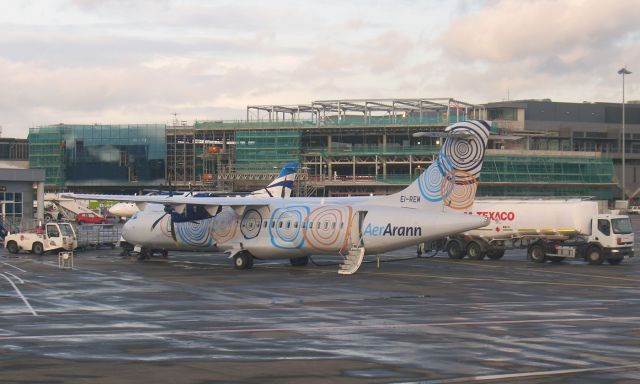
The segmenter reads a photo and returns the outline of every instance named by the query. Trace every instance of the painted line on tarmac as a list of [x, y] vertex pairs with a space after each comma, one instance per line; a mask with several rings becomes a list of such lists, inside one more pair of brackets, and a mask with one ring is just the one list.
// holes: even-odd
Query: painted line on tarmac
[[12, 280], [3, 273], [0, 273], [0, 276], [4, 277], [12, 286], [24, 303], [34, 316], [38, 316], [37, 312], [34, 310], [28, 301]]
[[550, 281], [532, 280], [507, 279], [503, 278], [487, 278], [467, 277], [453, 276], [431, 275], [427, 274], [423, 275], [413, 274], [381, 272], [361, 272], [357, 274], [378, 275], [390, 276], [409, 277], [430, 278], [434, 278], [454, 280], [486, 281], [496, 282], [519, 283], [539, 284], [548, 285], [568, 286], [589, 287], [605, 288], [626, 289], [640, 289], [640, 285], [635, 286], [615, 285], [598, 284], [588, 283], [578, 283]]
[[5, 272], [5, 274], [10, 276], [17, 280], [20, 284], [24, 284], [24, 280], [17, 276], [9, 272]]
[[71, 338], [124, 338], [147, 337], [152, 338], [170, 336], [187, 336], [229, 334], [258, 333], [281, 332], [298, 332], [304, 334], [320, 332], [324, 333], [333, 331], [370, 330], [380, 329], [384, 330], [395, 329], [401, 330], [430, 327], [488, 326], [549, 323], [608, 322], [635, 322], [640, 321], [640, 317], [591, 317], [585, 318], [534, 319], [522, 320], [483, 321], [438, 322], [428, 323], [365, 324], [322, 326], [317, 327], [309, 325], [294, 327], [246, 328], [222, 328], [207, 330], [198, 330], [188, 331], [176, 330], [141, 332], [109, 332], [101, 331], [81, 333], [68, 333], [56, 335], [46, 335], [0, 336], [0, 340], [67, 340]]
[[5, 265], [9, 266], [18, 270], [22, 272], [27, 272], [27, 271], [20, 268], [11, 264], [4, 262], [0, 261], [0, 263], [4, 264]]
[[596, 372], [619, 371], [640, 368], [640, 364], [633, 364], [629, 365], [623, 365], [604, 367], [570, 369], [542, 371], [537, 371], [509, 374], [484, 375], [480, 376], [470, 376], [457, 378], [437, 380], [429, 380], [425, 383], [436, 384], [461, 383], [473, 381], [489, 381], [496, 380], [515, 379], [561, 375], [581, 373]]
[[464, 261], [460, 261], [438, 260], [432, 259], [433, 262], [439, 263], [461, 265], [469, 265], [478, 267], [491, 268], [498, 268], [502, 267], [507, 268], [511, 270], [517, 270], [527, 272], [541, 272], [545, 273], [566, 275], [580, 277], [590, 277], [602, 279], [628, 281], [637, 282], [638, 279], [622, 277], [610, 276], [596, 275], [590, 274], [569, 272], [565, 272], [542, 269], [534, 269], [533, 266], [529, 268], [518, 267], [514, 267], [510, 265], [494, 265], [482, 264], [483, 262]]
[[[358, 271], [355, 275], [387, 276], [425, 278], [433, 278], [455, 280], [484, 281], [514, 283], [524, 283], [548, 285], [570, 286], [603, 288], [624, 289], [640, 289], [640, 285], [636, 286], [614, 285], [563, 282], [551, 281], [529, 280], [523, 280], [499, 278], [490, 278], [468, 277], [425, 274], [384, 272], [374, 271]], [[337, 270], [325, 270], [309, 268], [296, 268], [295, 270], [300, 272], [326, 274], [337, 274]], [[275, 270], [283, 270], [292, 271], [291, 267], [264, 266], [264, 268]]]

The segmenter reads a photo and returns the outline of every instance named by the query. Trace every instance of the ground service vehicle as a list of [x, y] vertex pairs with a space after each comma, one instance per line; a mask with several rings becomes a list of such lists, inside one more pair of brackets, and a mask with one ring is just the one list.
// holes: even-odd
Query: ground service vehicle
[[27, 250], [39, 255], [49, 251], [64, 250], [74, 250], [77, 246], [77, 240], [75, 232], [71, 224], [67, 223], [47, 223], [41, 232], [37, 231], [33, 232], [25, 232], [9, 234], [5, 237], [5, 246], [10, 253], [17, 253], [21, 250]]
[[94, 213], [78, 213], [75, 220], [78, 225], [89, 224], [107, 224], [108, 220], [105, 218]]
[[489, 199], [475, 201], [473, 206], [465, 212], [472, 215], [482, 215], [490, 219], [490, 224], [484, 227], [447, 237], [431, 248], [446, 250], [451, 258], [460, 259], [467, 256], [471, 259], [480, 260], [486, 256], [491, 259], [500, 259], [508, 249], [527, 249], [528, 259], [541, 264], [546, 261], [559, 262], [566, 258], [585, 259], [591, 264], [601, 264], [606, 260], [611, 264], [619, 264], [625, 256], [633, 257], [634, 235], [627, 215], [598, 214], [598, 205], [596, 201], [577, 199], [531, 200]]

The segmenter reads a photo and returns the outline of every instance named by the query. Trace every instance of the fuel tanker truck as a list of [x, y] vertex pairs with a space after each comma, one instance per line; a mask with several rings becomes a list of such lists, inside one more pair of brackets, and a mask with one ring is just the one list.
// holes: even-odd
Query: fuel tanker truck
[[490, 259], [500, 259], [508, 249], [527, 249], [528, 259], [536, 263], [553, 262], [560, 262], [566, 259], [584, 259], [594, 265], [602, 264], [605, 260], [612, 265], [619, 264], [625, 256], [633, 257], [634, 236], [629, 217], [624, 215], [598, 214], [598, 202], [581, 199], [525, 200], [507, 199], [478, 199], [465, 213], [472, 215], [483, 215], [491, 220], [487, 226], [451, 236], [427, 247], [432, 249], [445, 250], [452, 259], [461, 259], [467, 256], [471, 259], [480, 260], [486, 257]]

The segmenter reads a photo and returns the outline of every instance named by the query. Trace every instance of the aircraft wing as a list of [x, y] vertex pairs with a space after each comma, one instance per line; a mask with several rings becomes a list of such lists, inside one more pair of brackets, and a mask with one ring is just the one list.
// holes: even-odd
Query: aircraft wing
[[241, 196], [231, 197], [227, 196], [215, 197], [171, 196], [155, 196], [145, 195], [141, 196], [123, 195], [93, 194], [83, 194], [65, 193], [64, 196], [75, 199], [105, 201], [121, 201], [134, 202], [142, 210], [146, 204], [160, 204], [172, 206], [176, 212], [180, 213], [185, 210], [186, 205], [197, 205], [202, 206], [213, 216], [219, 207], [231, 207], [239, 214], [243, 213], [246, 207], [251, 206], [255, 207], [266, 206], [276, 200], [283, 200], [278, 197], [259, 197]]

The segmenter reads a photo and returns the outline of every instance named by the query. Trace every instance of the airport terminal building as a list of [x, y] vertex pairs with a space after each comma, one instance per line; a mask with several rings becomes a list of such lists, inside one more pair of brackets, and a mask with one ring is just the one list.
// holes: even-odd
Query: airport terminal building
[[[424, 99], [383, 99], [327, 100], [297, 105], [252, 105], [247, 107], [245, 121], [199, 121], [191, 125], [177, 122], [171, 125], [59, 125], [31, 128], [29, 136], [29, 162], [31, 167], [46, 169], [48, 189], [105, 192], [131, 192], [170, 184], [175, 187], [227, 191], [248, 191], [263, 186], [286, 161], [300, 161], [303, 166], [296, 193], [300, 195], [335, 196], [389, 193], [401, 189], [431, 164], [441, 144], [438, 134], [450, 123], [466, 119], [481, 118], [492, 120], [493, 130], [480, 181], [479, 196], [589, 196], [610, 200], [620, 195], [621, 175], [621, 105], [612, 103], [563, 103], [535, 100], [501, 102], [477, 105], [452, 98]], [[640, 150], [640, 104], [627, 104], [626, 109], [626, 194], [631, 196], [640, 185], [640, 176], [637, 172]], [[413, 132], [433, 131], [432, 137], [414, 138]]]

